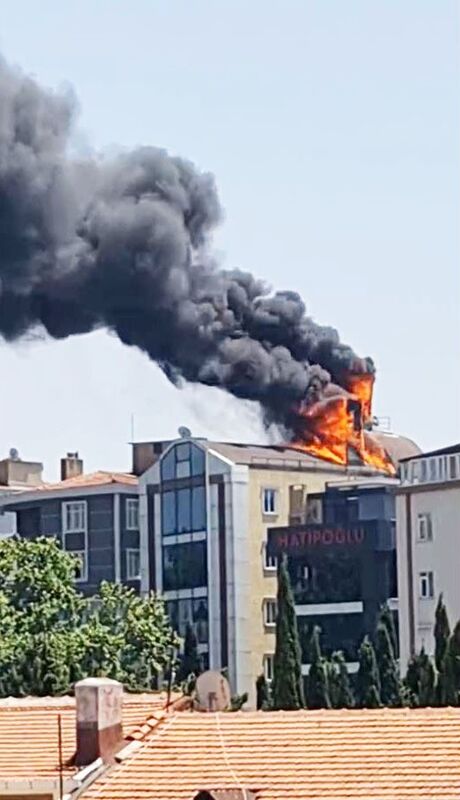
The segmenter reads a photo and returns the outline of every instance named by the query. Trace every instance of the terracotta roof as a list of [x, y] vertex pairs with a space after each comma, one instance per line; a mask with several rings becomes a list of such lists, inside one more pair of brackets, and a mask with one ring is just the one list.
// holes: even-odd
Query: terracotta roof
[[[76, 741], [76, 723], [75, 700], [71, 697], [59, 698], [11, 698], [0, 700], [0, 779], [13, 778], [56, 777], [58, 773], [58, 716], [61, 716], [63, 747], [63, 764], [68, 763], [75, 753]], [[163, 693], [133, 695], [125, 694], [123, 705], [123, 724], [125, 736], [129, 737], [145, 720], [165, 707], [167, 696]], [[74, 773], [76, 768], [67, 766], [64, 771], [66, 778]]]
[[149, 731], [134, 753], [120, 764], [97, 779], [83, 794], [84, 800], [131, 800], [135, 797], [145, 800], [191, 800], [201, 791], [244, 789], [254, 792], [256, 800], [312, 800], [319, 797], [334, 800], [409, 800], [432, 798], [450, 800], [460, 797], [460, 709], [384, 709], [378, 710], [271, 712], [243, 712], [216, 714], [194, 713], [173, 713]]
[[44, 483], [36, 487], [31, 487], [31, 491], [48, 491], [65, 490], [73, 488], [79, 488], [108, 485], [111, 484], [123, 484], [136, 486], [138, 482], [138, 478], [130, 473], [122, 473], [102, 471], [79, 475], [53, 484], [49, 483]]

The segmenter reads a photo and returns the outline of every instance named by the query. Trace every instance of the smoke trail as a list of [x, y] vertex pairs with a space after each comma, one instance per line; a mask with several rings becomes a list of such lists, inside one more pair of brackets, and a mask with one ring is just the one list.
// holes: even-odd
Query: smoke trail
[[51, 337], [62, 338], [103, 326], [113, 330], [124, 343], [141, 348], [160, 365], [169, 379], [177, 383], [182, 379], [222, 387], [238, 397], [260, 401], [267, 419], [286, 424], [291, 407], [309, 393], [320, 394], [331, 379], [339, 383], [345, 370], [373, 371], [371, 360], [360, 361], [332, 328], [318, 326], [306, 316], [304, 303], [296, 292], [270, 293], [264, 283], [245, 272], [219, 270], [209, 251], [209, 235], [220, 220], [221, 212], [213, 176], [198, 172], [192, 164], [154, 147], [142, 147], [113, 160], [76, 163], [66, 153], [73, 117], [73, 99], [52, 93], [0, 60], [0, 335], [10, 341], [41, 325]]

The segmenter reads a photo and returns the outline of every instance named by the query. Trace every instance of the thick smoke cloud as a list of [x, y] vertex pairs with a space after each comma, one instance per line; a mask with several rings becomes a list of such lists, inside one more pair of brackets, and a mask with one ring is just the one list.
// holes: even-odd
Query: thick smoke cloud
[[209, 235], [220, 220], [221, 213], [213, 176], [197, 171], [191, 163], [153, 147], [140, 148], [108, 162], [97, 160], [78, 163], [66, 155], [73, 116], [73, 98], [45, 91], [32, 80], [0, 61], [0, 335], [11, 341], [41, 325], [55, 339], [104, 327], [114, 331], [124, 343], [142, 348], [176, 384], [183, 379], [224, 388], [236, 396], [260, 401], [267, 420], [288, 424], [290, 409], [306, 396], [319, 394], [331, 379], [340, 384], [344, 370], [373, 371], [372, 361], [360, 361], [349, 347], [342, 344], [335, 329], [318, 326], [307, 317], [303, 301], [295, 291], [270, 294], [264, 283], [245, 272], [219, 270], [209, 251]]

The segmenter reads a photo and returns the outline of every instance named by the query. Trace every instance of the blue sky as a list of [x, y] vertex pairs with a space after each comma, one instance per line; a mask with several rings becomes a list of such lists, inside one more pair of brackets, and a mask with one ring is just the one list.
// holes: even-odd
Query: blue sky
[[[79, 0], [78, 4], [42, 0], [32, 14], [30, 0], [3, 0], [0, 52], [50, 87], [72, 84], [80, 102], [74, 148], [108, 150], [151, 143], [187, 157], [215, 173], [226, 218], [214, 241], [222, 264], [249, 269], [278, 288], [295, 288], [304, 296], [309, 312], [321, 323], [334, 325], [359, 354], [373, 356], [378, 368], [375, 413], [391, 418], [392, 429], [415, 438], [426, 449], [460, 440], [460, 20], [456, 0], [283, 0], [129, 0]], [[0, 369], [2, 374], [0, 452], [17, 446], [22, 456], [45, 460], [48, 476], [55, 476], [58, 457], [65, 451], [79, 449], [89, 468], [128, 468], [132, 414], [136, 439], [173, 436], [180, 424], [188, 424], [195, 433], [231, 439], [256, 439], [262, 435], [255, 413], [215, 391], [200, 388], [174, 389], [144, 355], [126, 348], [102, 331], [67, 341], [0, 345]]]

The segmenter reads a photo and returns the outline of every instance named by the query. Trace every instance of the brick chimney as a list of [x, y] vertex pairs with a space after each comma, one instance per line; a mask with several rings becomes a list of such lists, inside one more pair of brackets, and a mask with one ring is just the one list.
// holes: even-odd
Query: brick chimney
[[69, 452], [66, 457], [61, 459], [61, 481], [81, 475], [83, 472], [83, 460], [79, 458], [78, 452], [73, 453]]
[[122, 715], [123, 687], [119, 682], [106, 678], [87, 678], [75, 684], [77, 743], [75, 762], [77, 766], [87, 766], [99, 758], [110, 762], [115, 754], [123, 745]]

